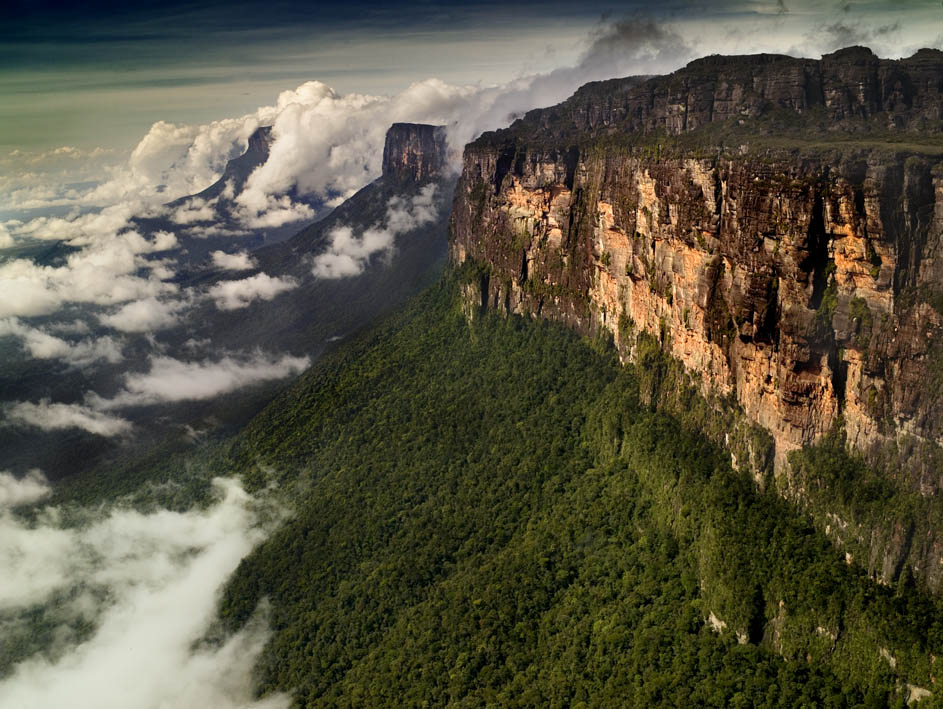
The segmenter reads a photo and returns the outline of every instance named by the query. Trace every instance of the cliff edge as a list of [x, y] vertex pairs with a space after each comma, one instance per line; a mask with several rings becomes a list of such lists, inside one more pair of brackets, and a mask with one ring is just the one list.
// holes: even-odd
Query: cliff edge
[[[817, 442], [842, 425], [849, 445], [894, 477], [894, 485], [931, 499], [943, 490], [943, 148], [943, 52], [927, 49], [900, 61], [878, 59], [866, 48], [854, 47], [814, 60], [769, 55], [704, 58], [669, 76], [590, 83], [561, 105], [534, 111], [505, 130], [486, 134], [467, 147], [452, 213], [452, 260], [477, 265], [479, 276], [465, 288], [469, 304], [564, 321], [587, 335], [609, 331], [625, 358], [635, 357], [640, 332], [656, 339], [665, 353], [681, 362], [706, 397], [733, 404], [772, 435], [776, 486], [786, 496], [802, 498], [805, 484], [790, 475], [789, 452]], [[928, 566], [943, 556], [943, 545], [932, 539], [921, 557], [924, 573], [943, 584], [940, 570]], [[892, 578], [901, 564], [889, 563]]]

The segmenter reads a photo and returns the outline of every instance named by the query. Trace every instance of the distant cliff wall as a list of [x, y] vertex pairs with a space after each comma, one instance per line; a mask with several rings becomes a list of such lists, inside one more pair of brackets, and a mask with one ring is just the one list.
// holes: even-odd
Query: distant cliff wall
[[643, 81], [635, 77], [588, 83], [559, 106], [531, 111], [520, 124], [533, 139], [574, 135], [661, 131], [677, 134], [699, 130], [711, 124], [743, 120], [779, 112], [819, 119], [818, 126], [828, 131], [862, 130], [870, 124], [896, 130], [939, 133], [943, 128], [943, 51], [925, 48], [908, 58], [897, 60], [878, 59], [867, 47], [849, 47], [817, 60], [767, 54], [747, 56], [710, 56], [695, 61], [677, 72]]

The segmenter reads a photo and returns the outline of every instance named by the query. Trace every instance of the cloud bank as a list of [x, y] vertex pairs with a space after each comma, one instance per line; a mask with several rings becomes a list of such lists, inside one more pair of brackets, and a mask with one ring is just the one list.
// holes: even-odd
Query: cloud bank
[[55, 266], [43, 265], [21, 258], [0, 263], [0, 317], [26, 317], [50, 314], [70, 303], [86, 303], [102, 305], [112, 305], [134, 300], [175, 293], [179, 287], [166, 281], [173, 275], [162, 262], [149, 261], [141, 256], [165, 248], [170, 239], [159, 235], [149, 241], [136, 232], [130, 232], [75, 236], [69, 243], [83, 248], [68, 255], [63, 265]]
[[[233, 480], [215, 480], [219, 499], [206, 510], [140, 512], [116, 507], [75, 528], [62, 525], [56, 509], [47, 508], [32, 525], [0, 509], [0, 613], [8, 633], [29, 632], [22, 612], [55, 599], [46, 616], [61, 621], [55, 647], [20, 661], [0, 683], [0, 705], [28, 709], [63, 707], [96, 709], [190, 707], [274, 709], [288, 706], [289, 698], [281, 695], [254, 701], [251, 684], [252, 668], [269, 634], [261, 617], [219, 646], [198, 644], [214, 620], [218, 593], [239, 562], [267, 533], [259, 523], [258, 504]], [[95, 625], [90, 637], [78, 643], [71, 634], [68, 622], [79, 618]]]

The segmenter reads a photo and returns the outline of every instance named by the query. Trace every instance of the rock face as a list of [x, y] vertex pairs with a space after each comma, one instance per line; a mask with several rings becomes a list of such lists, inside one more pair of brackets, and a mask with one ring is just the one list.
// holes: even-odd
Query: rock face
[[866, 47], [850, 47], [816, 60], [766, 54], [747, 56], [712, 56], [699, 59], [673, 74], [642, 81], [638, 76], [586, 84], [560, 106], [530, 112], [521, 123], [532, 137], [662, 131], [674, 135], [698, 130], [713, 124], [771, 115], [813, 115], [826, 130], [859, 130], [869, 121], [890, 129], [940, 132], [943, 115], [943, 52], [926, 48], [903, 60], [881, 60]]
[[[560, 320], [588, 334], [609, 330], [623, 353], [631, 358], [637, 332], [647, 331], [699, 381], [704, 393], [735, 400], [747, 417], [773, 434], [778, 485], [789, 494], [787, 453], [821, 438], [842, 418], [850, 445], [876, 460], [892, 460], [898, 484], [929, 497], [943, 491], [943, 471], [936, 462], [943, 439], [943, 141], [938, 140], [943, 102], [943, 53], [926, 49], [900, 61], [879, 60], [865, 48], [850, 48], [816, 61], [774, 56], [705, 58], [666, 78], [618, 80], [585, 86], [563, 105], [532, 112], [506, 130], [486, 135], [468, 146], [453, 208], [451, 252], [454, 261], [478, 263], [482, 276], [466, 291], [469, 300], [487, 307]], [[799, 135], [790, 141], [768, 134], [791, 115], [800, 123]], [[812, 125], [826, 126], [809, 140], [800, 135]], [[690, 142], [669, 137], [688, 133]]]
[[441, 175], [446, 168], [448, 156], [445, 127], [407, 123], [394, 123], [387, 133], [384, 148], [382, 168], [383, 176], [390, 179], [418, 182]]

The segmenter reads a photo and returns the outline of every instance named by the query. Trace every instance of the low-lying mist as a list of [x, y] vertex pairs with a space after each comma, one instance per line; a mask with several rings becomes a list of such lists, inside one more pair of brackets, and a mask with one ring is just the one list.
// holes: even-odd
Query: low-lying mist
[[[258, 700], [252, 695], [253, 665], [268, 636], [264, 607], [240, 633], [216, 642], [205, 640], [212, 634], [219, 590], [244, 556], [269, 533], [281, 514], [271, 502], [248, 495], [233, 479], [214, 479], [215, 500], [206, 507], [177, 512], [159, 508], [144, 512], [119, 504], [95, 508], [45, 506], [28, 515], [16, 514], [11, 507], [40, 500], [51, 491], [40, 472], [21, 479], [0, 472], [0, 564], [5, 571], [0, 579], [0, 656], [14, 657], [13, 664], [0, 665], [0, 706], [21, 708], [230, 707], [269, 709], [287, 706], [289, 698], [283, 695]], [[42, 650], [31, 646], [37, 630], [45, 637]]]

